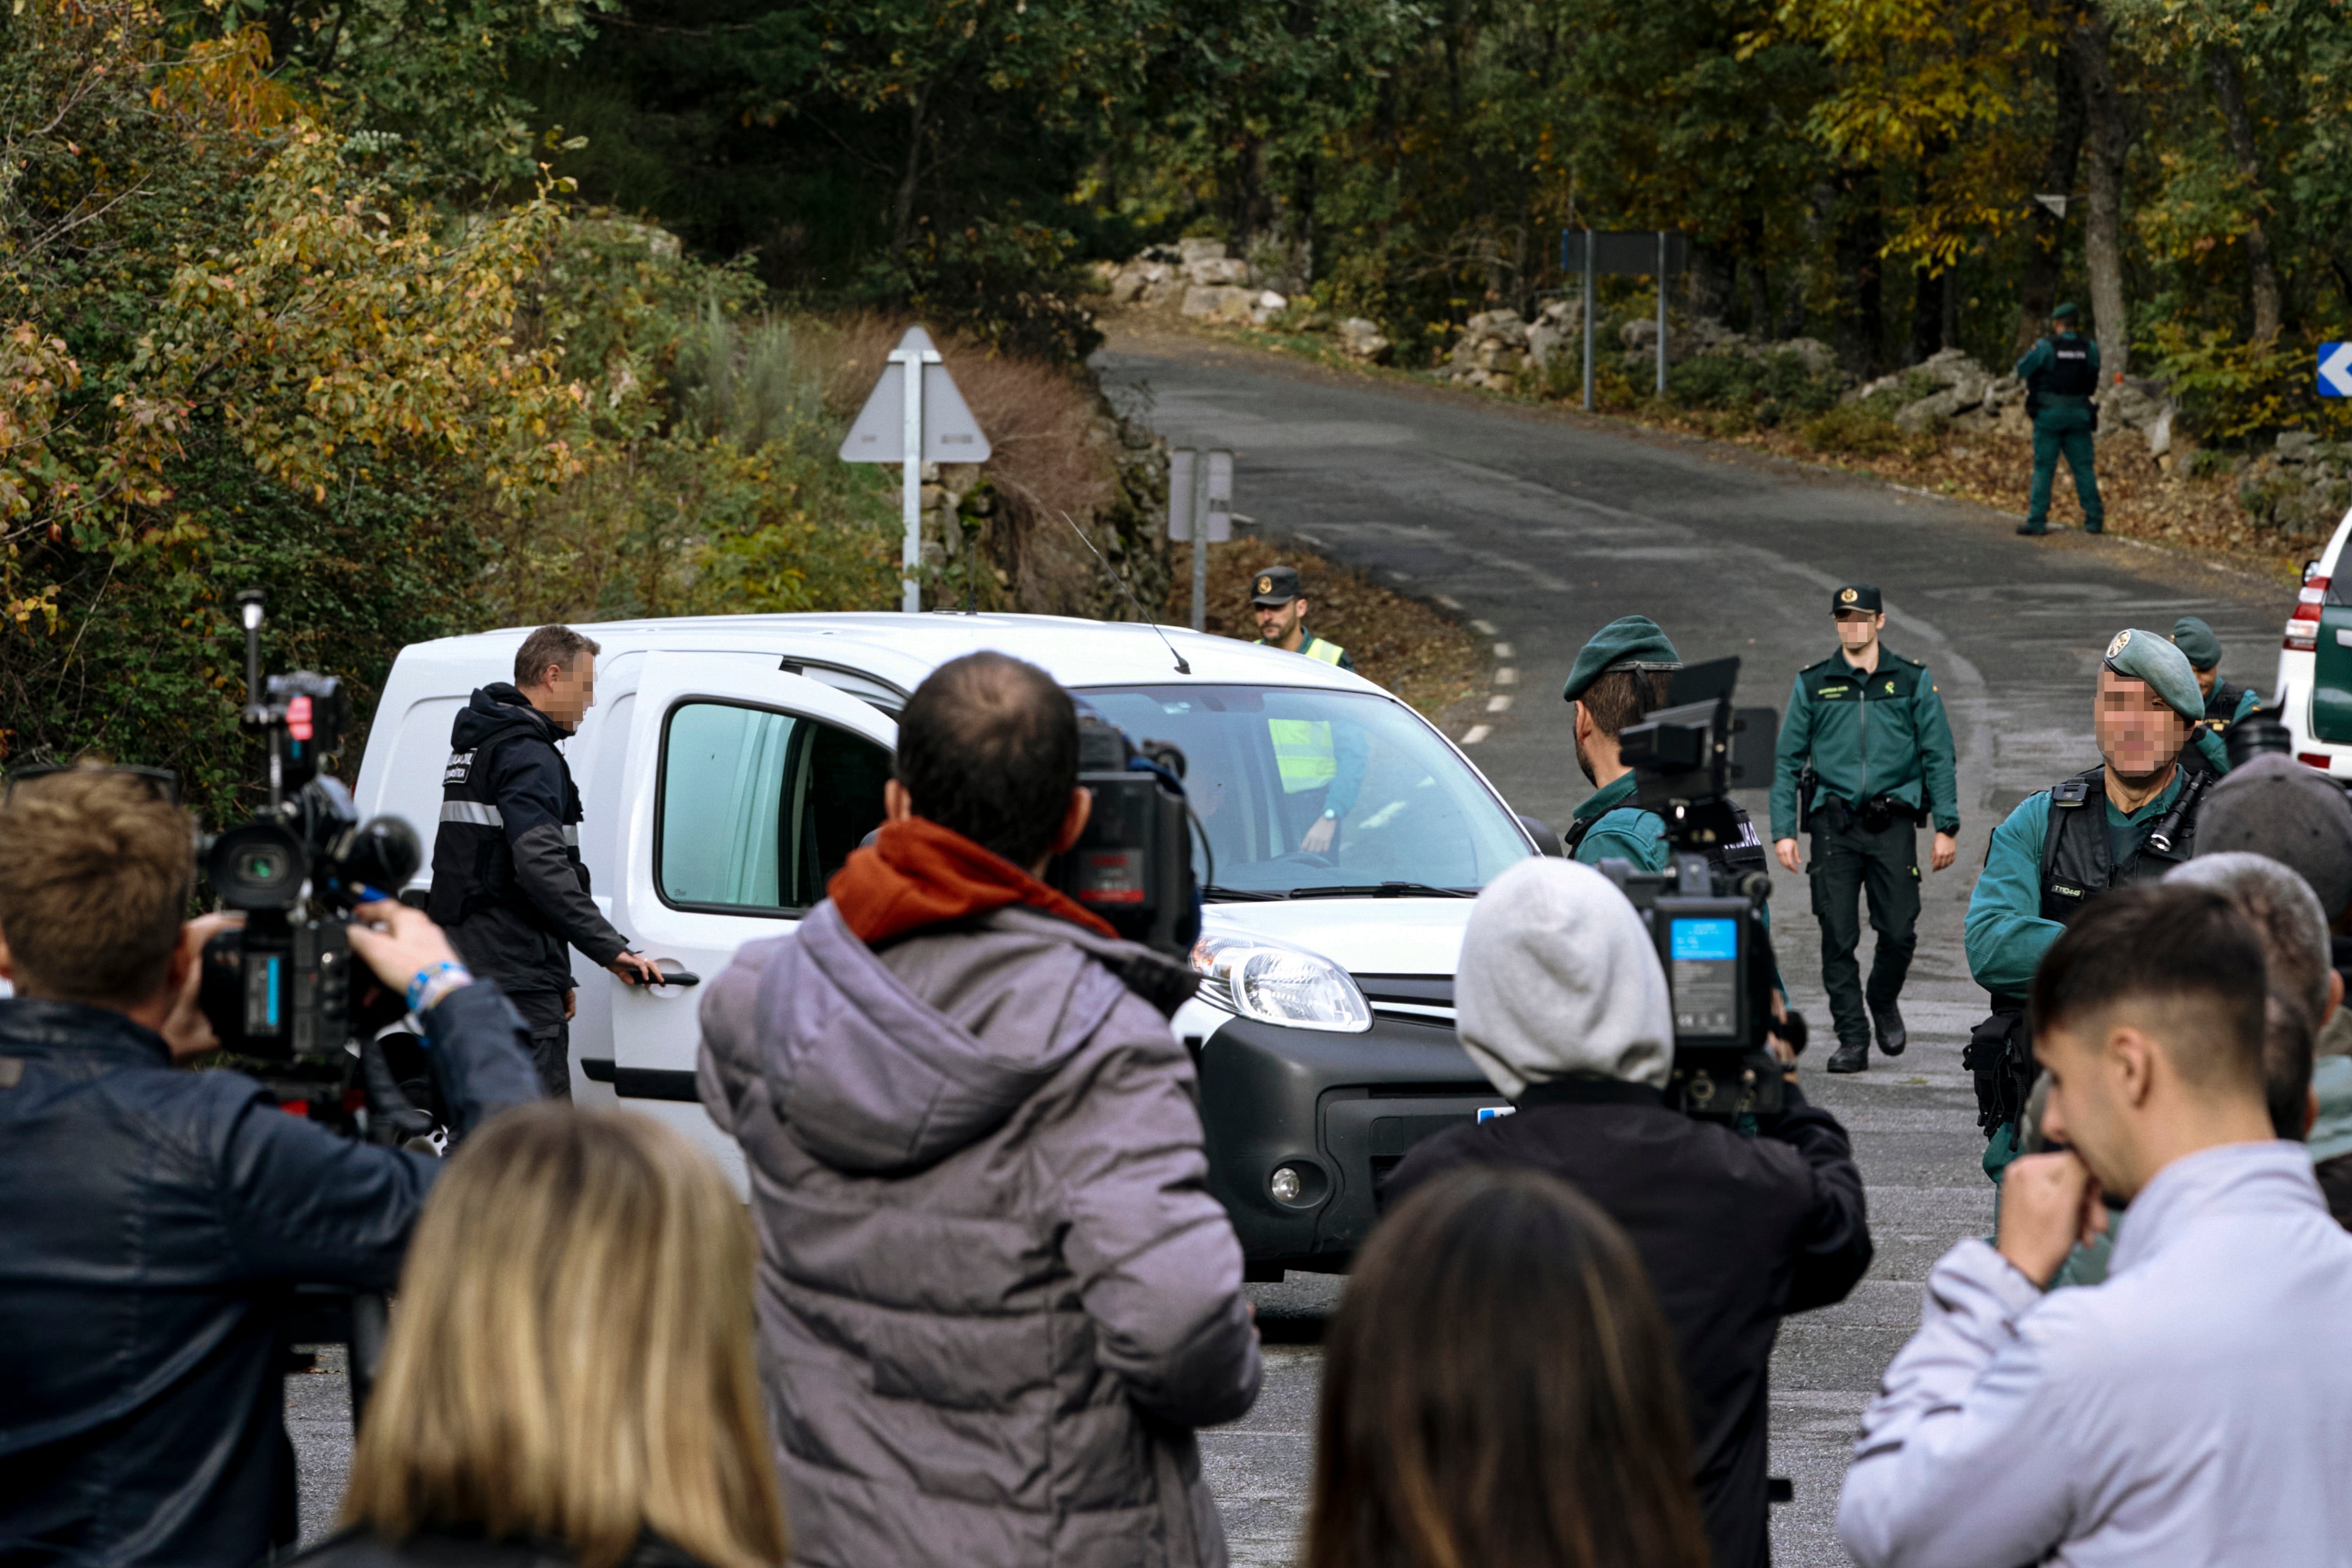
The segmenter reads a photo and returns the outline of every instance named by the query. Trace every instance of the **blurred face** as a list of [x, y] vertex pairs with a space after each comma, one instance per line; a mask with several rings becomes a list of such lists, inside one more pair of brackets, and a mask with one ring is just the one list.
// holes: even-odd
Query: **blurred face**
[[570, 669], [551, 665], [539, 689], [531, 694], [534, 705], [558, 724], [569, 727], [576, 727], [594, 701], [594, 656], [583, 653]]
[[1301, 623], [1307, 610], [1307, 601], [1302, 596], [1279, 606], [1253, 605], [1253, 612], [1263, 640], [1268, 643], [1281, 643], [1286, 641]]
[[2171, 766], [2189, 739], [2190, 723], [2169, 707], [2147, 682], [2102, 668], [2095, 712], [2095, 731], [2103, 758], [2118, 777], [2131, 781], [2153, 779]]
[[1833, 615], [1842, 649], [1851, 653], [1864, 653], [1878, 638], [1885, 623], [1885, 614], [1862, 611], [1839, 611]]

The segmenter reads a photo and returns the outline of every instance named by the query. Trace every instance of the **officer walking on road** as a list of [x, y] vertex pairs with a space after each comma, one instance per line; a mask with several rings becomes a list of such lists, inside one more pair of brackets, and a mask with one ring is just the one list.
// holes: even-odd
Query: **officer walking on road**
[[[1915, 948], [1920, 898], [1916, 829], [1933, 820], [1932, 870], [1941, 872], [1955, 862], [1958, 828], [1953, 738], [1937, 685], [1925, 665], [1883, 647], [1883, 599], [1877, 587], [1853, 583], [1837, 590], [1831, 601], [1840, 651], [1797, 674], [1779, 735], [1770, 804], [1777, 857], [1791, 873], [1801, 871], [1797, 833], [1811, 831], [1812, 909], [1821, 925], [1822, 978], [1840, 1042], [1827, 1071], [1842, 1073], [1866, 1071], [1874, 1026], [1879, 1048], [1890, 1058], [1903, 1053], [1908, 1040], [1897, 1002]], [[1866, 998], [1855, 953], [1859, 938], [1858, 901], [1865, 894], [1876, 941]]]
[[2094, 440], [2097, 416], [2090, 400], [2099, 384], [2100, 355], [2096, 342], [2077, 330], [2078, 309], [2072, 302], [2061, 304], [2052, 314], [2053, 335], [2042, 339], [2016, 364], [2015, 372], [2027, 382], [2026, 410], [2032, 425], [2033, 466], [2028, 516], [2016, 530], [2020, 535], [2043, 535], [2056, 465], [2062, 453], [2071, 469], [2087, 534], [2102, 533], [2104, 515], [2094, 467]]
[[2223, 652], [2210, 625], [2200, 617], [2183, 616], [2175, 622], [2171, 640], [2188, 659], [2205, 699], [2204, 727], [2218, 735], [2261, 704], [2261, 695], [2255, 690], [2221, 680], [2219, 667]]
[[542, 1086], [552, 1097], [570, 1097], [569, 1030], [576, 1001], [567, 943], [629, 984], [667, 984], [661, 971], [605, 919], [589, 894], [589, 875], [577, 849], [582, 800], [557, 743], [570, 736], [593, 703], [596, 643], [567, 627], [551, 624], [530, 632], [516, 653], [514, 685], [498, 681], [477, 690], [454, 723], [434, 861], [429, 911], [471, 970], [498, 979], [530, 1030], [532, 1057]]
[[1974, 1029], [1962, 1061], [1974, 1073], [1981, 1125], [1990, 1140], [1982, 1165], [1994, 1182], [2018, 1153], [2019, 1124], [2037, 1071], [2023, 1003], [2042, 956], [2085, 904], [2113, 887], [2154, 882], [2192, 856], [2197, 812], [2203, 792], [2220, 775], [2210, 734], [2200, 730], [2206, 704], [2187, 658], [2176, 645], [2153, 632], [2135, 629], [2119, 632], [2105, 648], [2093, 716], [2103, 763], [2025, 799], [1994, 831], [1965, 921], [1965, 947], [1972, 976], [1990, 994], [1993, 1014]]
[[1260, 632], [1259, 644], [1282, 648], [1353, 672], [1354, 664], [1341, 646], [1308, 632], [1304, 622], [1308, 608], [1296, 569], [1277, 564], [1262, 570], [1254, 580], [1253, 612]]

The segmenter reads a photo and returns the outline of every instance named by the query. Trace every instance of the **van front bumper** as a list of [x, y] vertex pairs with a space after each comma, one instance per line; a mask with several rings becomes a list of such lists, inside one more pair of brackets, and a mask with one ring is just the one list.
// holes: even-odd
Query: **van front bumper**
[[1284, 1268], [1342, 1272], [1375, 1222], [1379, 1187], [1412, 1143], [1476, 1118], [1480, 1109], [1507, 1104], [1466, 1055], [1451, 1027], [1376, 1014], [1370, 1030], [1354, 1034], [1282, 1027], [1234, 1017], [1206, 1037], [1197, 1061], [1212, 1190], [1230, 1213], [1253, 1278], [1277, 1278]]

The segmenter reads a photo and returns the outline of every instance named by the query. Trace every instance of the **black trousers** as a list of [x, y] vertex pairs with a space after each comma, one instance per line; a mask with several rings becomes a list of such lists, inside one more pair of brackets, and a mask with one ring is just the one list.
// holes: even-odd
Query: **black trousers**
[[1812, 907], [1821, 927], [1822, 979], [1840, 1045], [1868, 1044], [1873, 1037], [1856, 953], [1860, 934], [1858, 900], [1866, 895], [1871, 925], [1877, 937], [1867, 988], [1868, 1005], [1884, 1010], [1897, 1001], [1916, 947], [1916, 925], [1920, 905], [1919, 873], [1916, 861], [1916, 827], [1906, 817], [1874, 833], [1854, 821], [1843, 831], [1829, 831], [1817, 816], [1811, 835], [1812, 856], [1809, 865]]
[[569, 1100], [572, 1096], [569, 1060], [569, 1025], [564, 1014], [564, 991], [531, 990], [508, 993], [530, 1031], [531, 1056], [542, 1090], [550, 1098]]

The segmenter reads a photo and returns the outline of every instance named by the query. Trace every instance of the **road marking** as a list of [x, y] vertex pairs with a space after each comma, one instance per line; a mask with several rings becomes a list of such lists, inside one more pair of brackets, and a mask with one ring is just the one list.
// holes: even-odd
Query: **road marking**
[[[1491, 622], [1482, 619], [1474, 619], [1469, 624], [1482, 635], [1491, 637], [1497, 635], [1497, 630]], [[1452, 600], [1440, 596], [1439, 602], [1459, 609], [1458, 605]]]
[[1512, 702], [1511, 695], [1505, 694], [1496, 694], [1489, 697], [1486, 711], [1491, 714], [1499, 714], [1508, 710]]
[[1493, 679], [1496, 685], [1512, 685], [1517, 683], [1517, 671], [1510, 666], [1496, 670]]
[[1465, 747], [1476, 745], [1488, 737], [1491, 732], [1491, 727], [1484, 724], [1475, 725], [1463, 736], [1459, 744]]
[[1496, 642], [1494, 646], [1494, 653], [1496, 658], [1506, 660], [1515, 657], [1512, 646], [1508, 642]]
[[1387, 575], [1399, 583], [1410, 583], [1412, 580], [1408, 573], [1390, 568]]
[[1463, 607], [1458, 601], [1448, 595], [1439, 594], [1433, 596], [1434, 601], [1444, 608], [1457, 612], [1461, 611]]

